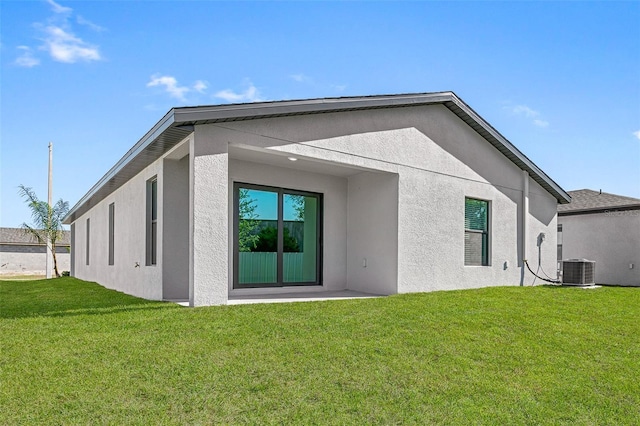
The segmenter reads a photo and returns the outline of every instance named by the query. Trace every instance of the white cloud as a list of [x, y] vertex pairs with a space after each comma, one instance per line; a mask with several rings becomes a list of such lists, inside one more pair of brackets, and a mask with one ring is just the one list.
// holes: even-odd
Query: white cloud
[[105, 28], [90, 21], [86, 19], [79, 15], [76, 18], [76, 22], [81, 25], [83, 25], [87, 27], [96, 32], [101, 32], [105, 31]]
[[181, 101], [186, 101], [185, 94], [191, 90], [185, 86], [179, 86], [177, 80], [172, 76], [161, 76], [156, 74], [156, 75], [151, 76], [151, 80], [147, 83], [147, 87], [163, 86], [165, 90], [170, 96], [175, 98]]
[[297, 73], [299, 74], [293, 74], [289, 76], [294, 81], [302, 83], [303, 82], [311, 82], [312, 80], [312, 78], [302, 73]]
[[524, 115], [525, 117], [532, 118], [538, 117], [540, 114], [539, 112], [532, 109], [525, 105], [518, 105], [512, 108], [512, 110], [514, 114], [519, 115]]
[[545, 128], [549, 126], [549, 122], [544, 120], [538, 119], [534, 119], [533, 122], [533, 124], [539, 127]]
[[49, 53], [52, 58], [57, 61], [67, 63], [75, 63], [79, 61], [96, 61], [102, 59], [98, 47], [87, 43], [72, 33], [59, 26], [50, 25], [44, 28], [46, 36], [44, 45], [40, 47]]
[[340, 92], [342, 92], [347, 89], [347, 85], [332, 85], [332, 87], [336, 90]]
[[633, 134], [636, 138], [640, 140], [640, 130], [633, 132]]
[[260, 95], [259, 90], [250, 82], [248, 82], [249, 87], [243, 92], [238, 93], [230, 89], [227, 89], [219, 91], [214, 95], [214, 97], [222, 99], [228, 102], [258, 102], [263, 100]]
[[59, 14], [67, 14], [71, 13], [73, 9], [69, 7], [62, 6], [54, 1], [52, 0], [46, 0], [48, 4], [52, 7], [53, 12]]
[[200, 93], [204, 93], [204, 92], [209, 86], [208, 81], [198, 80], [194, 83], [193, 88], [194, 90]]
[[538, 127], [545, 128], [549, 126], [549, 122], [541, 118], [541, 113], [525, 105], [516, 105], [514, 106], [506, 106], [505, 109], [509, 110], [512, 114], [523, 117], [531, 119], [533, 124]]
[[18, 46], [17, 48], [24, 52], [15, 60], [15, 64], [19, 66], [24, 67], [30, 68], [36, 66], [40, 64], [40, 60], [34, 56], [31, 48], [27, 46]]
[[[42, 34], [38, 38], [41, 42], [37, 49], [48, 53], [53, 60], [69, 64], [82, 61], [86, 62], [97, 61], [102, 59], [99, 47], [85, 41], [74, 33], [71, 23], [72, 8], [60, 5], [53, 0], [46, 0], [53, 13], [45, 22], [34, 23], [34, 27]], [[18, 46], [24, 52], [14, 61], [17, 65], [25, 67], [32, 67], [40, 64], [40, 59], [35, 56], [31, 48], [27, 46]], [[103, 31], [103, 28], [77, 15], [77, 23], [87, 26], [96, 31]]]

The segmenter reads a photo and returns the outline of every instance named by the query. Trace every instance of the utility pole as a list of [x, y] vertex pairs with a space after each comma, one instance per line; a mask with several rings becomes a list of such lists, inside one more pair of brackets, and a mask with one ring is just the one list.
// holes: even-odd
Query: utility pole
[[[48, 177], [48, 222], [50, 227], [51, 217], [52, 193], [52, 151], [53, 145], [50, 141], [48, 146], [49, 150]], [[47, 236], [46, 249], [46, 278], [48, 279], [52, 278], [53, 257], [52, 254], [52, 243], [50, 237], [51, 236]]]

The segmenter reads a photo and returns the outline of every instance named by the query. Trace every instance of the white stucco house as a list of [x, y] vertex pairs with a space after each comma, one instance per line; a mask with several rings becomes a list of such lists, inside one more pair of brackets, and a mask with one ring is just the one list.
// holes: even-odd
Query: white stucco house
[[640, 286], [640, 199], [586, 189], [568, 192], [572, 198], [571, 203], [558, 206], [558, 260], [567, 259], [586, 259], [595, 261], [595, 282], [599, 284], [630, 286]]
[[[334, 98], [173, 108], [72, 208], [65, 220], [72, 232], [72, 275], [148, 299], [187, 300], [191, 306], [224, 304], [235, 299], [258, 295], [297, 294], [348, 291], [382, 295], [412, 292], [522, 284], [529, 278], [522, 262], [529, 255], [552, 271], [556, 263], [557, 204], [570, 202], [569, 195], [504, 137], [452, 92]], [[541, 232], [548, 236], [541, 247], [538, 242]]]

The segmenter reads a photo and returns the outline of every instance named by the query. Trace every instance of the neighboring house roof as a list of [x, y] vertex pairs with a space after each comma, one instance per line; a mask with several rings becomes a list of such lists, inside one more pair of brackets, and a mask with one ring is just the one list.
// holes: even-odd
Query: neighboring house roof
[[448, 108], [520, 168], [527, 171], [535, 181], [556, 198], [559, 203], [564, 204], [570, 201], [569, 195], [537, 166], [488, 123], [452, 92], [426, 93], [330, 98], [205, 106], [173, 108], [118, 161], [88, 192], [70, 211], [64, 219], [64, 224], [69, 224], [118, 188], [193, 132], [194, 125], [224, 122], [290, 116], [415, 106], [441, 104]]
[[[0, 230], [0, 244], [9, 245], [37, 245], [39, 244], [34, 236], [25, 232], [25, 230], [21, 228], [8, 228], [2, 227]], [[56, 244], [61, 246], [70, 245], [70, 231], [62, 231], [62, 235]]]
[[640, 210], [640, 199], [586, 189], [582, 189], [568, 192], [572, 200], [570, 204], [558, 205], [558, 212], [559, 216], [563, 216], [579, 214], [598, 213], [608, 211]]

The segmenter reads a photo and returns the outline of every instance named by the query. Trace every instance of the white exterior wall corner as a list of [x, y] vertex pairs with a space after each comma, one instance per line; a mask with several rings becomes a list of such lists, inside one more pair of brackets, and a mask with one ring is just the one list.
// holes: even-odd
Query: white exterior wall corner
[[599, 284], [630, 286], [640, 286], [640, 210], [630, 210], [563, 216], [558, 216], [558, 223], [562, 225], [563, 240], [562, 253], [563, 259], [582, 258], [595, 261], [595, 281]]
[[[73, 222], [75, 226], [75, 236], [73, 249], [75, 276], [84, 280], [97, 282], [106, 287], [151, 300], [162, 300], [162, 244], [158, 244], [157, 253], [158, 264], [150, 266], [145, 265], [146, 249], [146, 182], [154, 176], [158, 177], [158, 206], [162, 206], [163, 198], [161, 189], [163, 181], [162, 170], [162, 160], [157, 160]], [[114, 265], [108, 265], [108, 232], [109, 206], [115, 202]], [[90, 264], [86, 265], [86, 218], [90, 218]], [[162, 241], [162, 209], [158, 208], [158, 242]]]
[[191, 306], [200, 306], [226, 304], [228, 299], [229, 252], [228, 177], [229, 168], [228, 141], [217, 136], [215, 126], [195, 126], [193, 137], [190, 142], [190, 174], [189, 178], [190, 192], [190, 223], [189, 227], [190, 241], [189, 296]]

